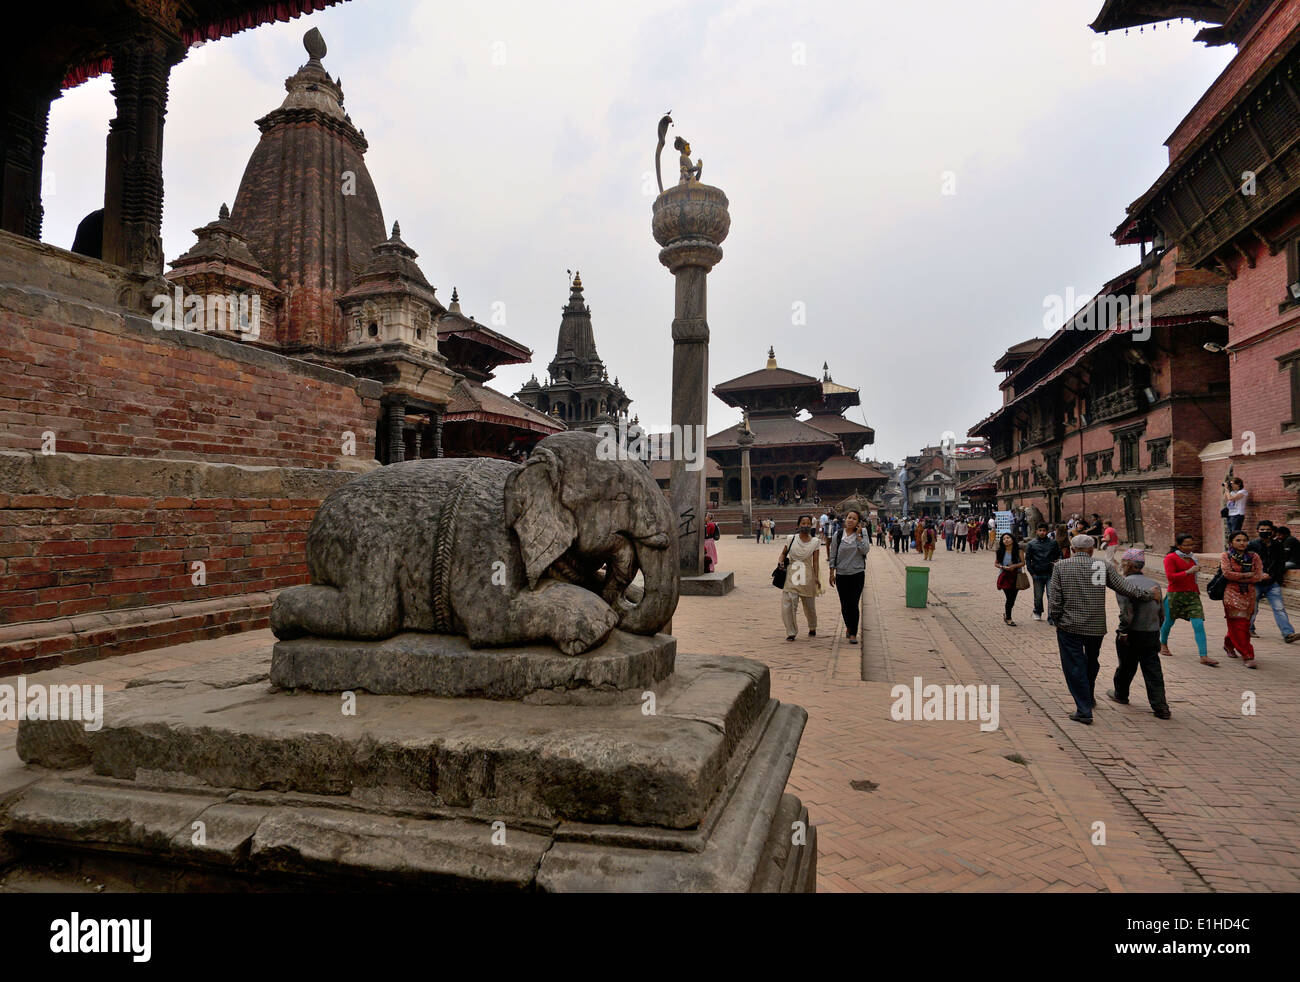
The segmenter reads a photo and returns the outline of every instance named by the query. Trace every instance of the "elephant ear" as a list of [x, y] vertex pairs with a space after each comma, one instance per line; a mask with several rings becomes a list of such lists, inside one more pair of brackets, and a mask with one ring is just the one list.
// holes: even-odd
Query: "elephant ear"
[[507, 479], [505, 490], [506, 520], [518, 536], [529, 586], [533, 588], [546, 569], [571, 546], [577, 535], [576, 519], [560, 500], [561, 477], [559, 460], [551, 450], [541, 448], [534, 451], [526, 464]]

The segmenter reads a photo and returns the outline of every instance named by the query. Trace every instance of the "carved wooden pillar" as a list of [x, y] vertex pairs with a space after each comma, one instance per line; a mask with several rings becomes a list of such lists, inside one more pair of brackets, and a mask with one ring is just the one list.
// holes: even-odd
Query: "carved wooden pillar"
[[41, 194], [43, 157], [47, 135], [50, 103], [58, 95], [57, 88], [42, 93], [31, 89], [5, 88], [3, 102], [3, 116], [0, 120], [0, 229], [39, 240], [42, 231], [43, 213]]
[[141, 18], [130, 32], [110, 43], [117, 114], [111, 122], [107, 140], [103, 260], [148, 274], [161, 274], [164, 268], [160, 233], [163, 197], [162, 148], [170, 68], [185, 56], [172, 4], [161, 4], [148, 20]]
[[443, 427], [443, 412], [439, 410], [434, 412], [433, 417], [434, 432], [433, 436], [434, 442], [434, 457], [439, 458], [444, 456], [442, 443]]
[[405, 457], [404, 432], [405, 418], [406, 413], [404, 403], [390, 403], [386, 408], [388, 431], [387, 429], [388, 455], [387, 463], [391, 464], [403, 461]]

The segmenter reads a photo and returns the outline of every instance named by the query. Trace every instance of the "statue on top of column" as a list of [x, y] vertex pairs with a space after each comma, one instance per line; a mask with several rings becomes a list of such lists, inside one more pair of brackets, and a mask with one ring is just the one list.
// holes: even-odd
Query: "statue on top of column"
[[691, 150], [690, 144], [681, 137], [676, 137], [674, 143], [674, 148], [680, 152], [680, 177], [679, 184], [699, 183], [702, 169], [702, 158], [693, 164], [690, 158]]

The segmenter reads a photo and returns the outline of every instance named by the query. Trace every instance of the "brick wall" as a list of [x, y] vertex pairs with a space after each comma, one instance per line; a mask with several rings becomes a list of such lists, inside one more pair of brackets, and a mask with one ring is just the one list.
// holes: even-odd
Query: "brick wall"
[[[1300, 473], [1300, 431], [1286, 426], [1293, 418], [1290, 376], [1277, 359], [1300, 349], [1300, 306], [1281, 308], [1288, 297], [1288, 263], [1283, 249], [1271, 256], [1262, 245], [1253, 248], [1254, 268], [1242, 261], [1229, 285], [1230, 344], [1241, 349], [1230, 357], [1233, 452], [1231, 459], [1234, 475], [1242, 478], [1250, 492], [1247, 517], [1249, 524], [1264, 516], [1293, 526], [1300, 517], [1300, 497], [1285, 488], [1284, 475]], [[1226, 463], [1220, 466], [1217, 480], [1221, 480]]]
[[[101, 302], [115, 272], [99, 263], [31, 244], [33, 275], [52, 267], [51, 284], [0, 286], [0, 676], [264, 626], [275, 591], [307, 580], [304, 545], [307, 528], [325, 494], [354, 475], [372, 468], [380, 384], [221, 338], [154, 329], [148, 320]], [[0, 240], [6, 263], [28, 246]], [[84, 294], [74, 289], [82, 274], [93, 278]], [[355, 440], [355, 454], [344, 453], [345, 431]], [[54, 433], [53, 454], [42, 443], [47, 432]]]
[[357, 459], [372, 459], [378, 401], [362, 398], [352, 377], [254, 348], [187, 332], [155, 331], [146, 318], [130, 319], [103, 309], [69, 303], [34, 292], [6, 291], [0, 308], [0, 449], [41, 449], [42, 433], [54, 432], [57, 450], [75, 453], [222, 461], [243, 464], [340, 468], [344, 431], [355, 434]]
[[74, 499], [47, 495], [0, 495], [0, 553], [5, 571], [0, 576], [0, 625], [136, 606], [202, 600], [235, 594], [268, 591], [305, 581], [305, 533], [320, 499], [195, 499], [167, 496], [86, 495]]

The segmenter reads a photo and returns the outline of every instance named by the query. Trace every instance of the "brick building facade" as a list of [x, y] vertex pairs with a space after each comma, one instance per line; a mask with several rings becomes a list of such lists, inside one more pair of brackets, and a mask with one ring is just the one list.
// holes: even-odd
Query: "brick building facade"
[[1202, 451], [1207, 444], [1228, 438], [1228, 373], [1222, 357], [1203, 348], [1226, 340], [1226, 329], [1211, 320], [1226, 312], [1226, 291], [1216, 274], [1179, 266], [1173, 254], [1151, 254], [1138, 266], [1116, 277], [1043, 343], [1017, 345], [997, 362], [1008, 373], [1001, 385], [1004, 405], [969, 431], [986, 438], [993, 461], [997, 507], [1026, 512], [1031, 522], [1059, 523], [1074, 514], [1112, 519], [1124, 541], [1165, 550], [1178, 530], [1201, 535]]
[[[1204, 481], [1197, 506], [1205, 524], [1218, 525], [1219, 485], [1228, 473], [1242, 479], [1250, 493], [1247, 523], [1266, 517], [1280, 522], [1300, 523], [1300, 171], [1300, 0], [1238, 0], [1226, 3], [1196, 39], [1208, 44], [1234, 44], [1238, 53], [1169, 137], [1169, 167], [1132, 206], [1114, 234], [1118, 243], [1147, 243], [1175, 251], [1186, 265], [1217, 272], [1226, 282], [1226, 335], [1216, 356], [1230, 378], [1230, 437], [1204, 447], [1201, 458]], [[1107, 0], [1093, 27], [1101, 31], [1180, 16], [1179, 4]]]

